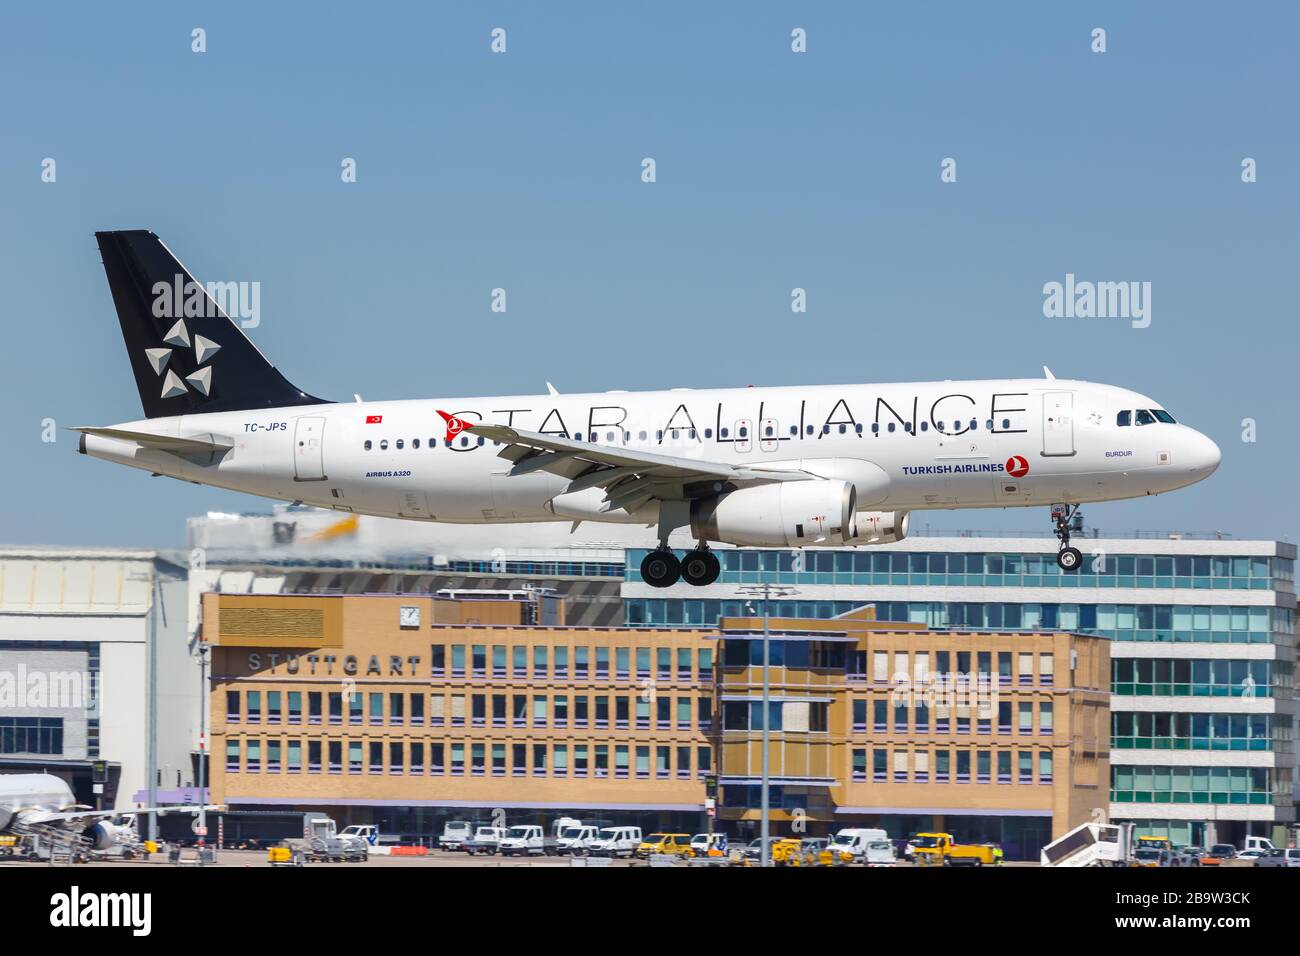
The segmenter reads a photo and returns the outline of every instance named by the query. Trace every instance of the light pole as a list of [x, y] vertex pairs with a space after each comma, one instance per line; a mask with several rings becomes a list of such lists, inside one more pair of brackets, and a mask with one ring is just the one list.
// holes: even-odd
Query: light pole
[[766, 868], [771, 866], [769, 837], [770, 829], [770, 647], [769, 604], [773, 594], [779, 597], [791, 596], [798, 593], [797, 589], [788, 586], [774, 585], [768, 580], [761, 584], [738, 587], [739, 592], [763, 596], [763, 629], [762, 654], [763, 670], [760, 811], [760, 866]]
[[200, 633], [198, 644], [199, 669], [200, 673], [199, 718], [198, 797], [199, 802], [198, 819], [198, 865], [202, 866], [204, 862], [206, 843], [206, 806], [208, 802], [206, 792], [206, 716], [208, 703], [207, 680], [207, 661], [208, 645]]

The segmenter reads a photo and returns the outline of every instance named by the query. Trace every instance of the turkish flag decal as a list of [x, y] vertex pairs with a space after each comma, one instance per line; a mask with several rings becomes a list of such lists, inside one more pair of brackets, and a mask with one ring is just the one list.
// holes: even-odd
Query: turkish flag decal
[[382, 415], [370, 415], [366, 417], [365, 424], [378, 424], [382, 423]]

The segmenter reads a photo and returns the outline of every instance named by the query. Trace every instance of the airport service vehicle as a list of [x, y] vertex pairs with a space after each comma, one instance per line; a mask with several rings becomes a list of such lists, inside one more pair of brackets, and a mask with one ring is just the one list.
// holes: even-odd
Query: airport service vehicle
[[1040, 862], [1042, 866], [1063, 867], [1074, 867], [1129, 866], [1133, 852], [1133, 824], [1108, 824], [1087, 823], [1077, 826], [1056, 840], [1042, 848], [1040, 852]]
[[1253, 864], [1257, 867], [1263, 867], [1267, 868], [1282, 867], [1300, 868], [1300, 849], [1292, 848], [1276, 848], [1264, 851], [1264, 855], [1257, 858]]
[[826, 851], [841, 858], [846, 856], [850, 858], [849, 862], [861, 862], [865, 860], [868, 846], [871, 842], [888, 841], [888, 834], [882, 828], [846, 828], [838, 831], [830, 841]]
[[[201, 807], [194, 805], [97, 811], [78, 804], [68, 783], [60, 777], [44, 773], [30, 774], [0, 774], [0, 834], [15, 836], [15, 849], [27, 837], [40, 847], [39, 854], [83, 858], [93, 852], [105, 852], [120, 846], [135, 846], [139, 840], [135, 827], [115, 822], [116, 817], [124, 820], [146, 813], [196, 813]], [[221, 805], [205, 805], [202, 809], [216, 811], [224, 809]]]
[[589, 844], [588, 853], [595, 856], [624, 857], [632, 858], [642, 841], [642, 833], [639, 827], [622, 826], [603, 828], [598, 831], [596, 838]]
[[1175, 862], [1174, 865], [1188, 867], [1199, 866], [1200, 857], [1205, 853], [1202, 848], [1183, 845], [1175, 845], [1172, 850]]
[[727, 841], [725, 833], [716, 832], [711, 835], [706, 833], [702, 833], [691, 836], [690, 849], [693, 856], [698, 857], [704, 857], [710, 855], [725, 855], [727, 848]]
[[568, 854], [581, 855], [586, 853], [589, 845], [597, 836], [597, 827], [582, 824], [565, 826], [556, 841], [556, 851], [560, 854]]
[[[596, 521], [656, 527], [657, 548], [642, 562], [641, 576], [650, 586], [709, 585], [721, 571], [710, 544], [785, 548], [883, 545], [906, 537], [909, 511], [930, 509], [1040, 507], [1049, 509], [1062, 570], [1077, 571], [1084, 557], [1070, 542], [1079, 504], [1161, 494], [1196, 483], [1216, 471], [1221, 453], [1213, 441], [1176, 419], [1155, 400], [1121, 387], [1053, 377], [967, 381], [560, 394], [373, 402], [328, 402], [292, 385], [260, 352], [216, 302], [223, 289], [201, 285], [153, 233], [139, 230], [95, 233], [145, 417], [109, 426], [78, 426], [80, 452], [152, 474], [340, 511], [427, 521], [479, 523]], [[681, 559], [670, 549], [668, 537], [681, 529], [697, 544]], [[464, 334], [447, 329], [446, 338], [468, 346]]]
[[1255, 851], [1257, 850], [1270, 851], [1276, 848], [1270, 839], [1258, 836], [1246, 836], [1243, 849], [1247, 851]]
[[472, 838], [473, 832], [471, 823], [465, 821], [449, 821], [444, 824], [444, 828], [438, 842], [439, 848], [446, 850], [458, 850], [463, 849], [465, 843]]
[[1214, 844], [1200, 859], [1200, 866], [1217, 866], [1235, 859], [1237, 855], [1236, 847], [1231, 844]]
[[915, 851], [916, 863], [922, 865], [974, 866], [993, 865], [996, 861], [995, 846], [990, 844], [974, 845], [956, 844], [950, 833], [919, 833], [916, 838], [917, 842]]
[[491, 855], [498, 851], [500, 841], [508, 833], [507, 828], [495, 826], [481, 826], [476, 829], [474, 836], [464, 844], [463, 848], [471, 855], [487, 854]]
[[1131, 866], [1152, 868], [1157, 867], [1162, 868], [1176, 866], [1173, 851], [1150, 846], [1136, 848]]
[[379, 834], [378, 827], [374, 825], [350, 825], [343, 830], [340, 835], [344, 837], [352, 837], [363, 841], [369, 846], [376, 846], [379, 841]]
[[[761, 862], [761, 850], [762, 842], [761, 838], [754, 838], [744, 848], [742, 853], [743, 859], [757, 864]], [[768, 837], [769, 849], [769, 861], [771, 858], [771, 849], [780, 838], [778, 837]]]
[[547, 836], [541, 826], [533, 825], [512, 826], [500, 839], [496, 847], [502, 856], [523, 855], [555, 855], [557, 851], [557, 842], [555, 838]]
[[1253, 862], [1269, 854], [1270, 850], [1258, 849], [1241, 850], [1238, 854], [1238, 859], [1249, 860]]
[[[339, 833], [335, 821], [322, 813], [312, 811], [304, 814], [304, 831], [302, 837], [282, 840], [276, 848], [288, 852], [268, 855], [272, 862], [288, 862], [296, 864], [300, 860], [311, 862], [363, 862], [368, 859], [369, 846], [361, 835]], [[287, 860], [277, 859], [287, 856]]]
[[688, 855], [690, 850], [691, 836], [687, 834], [669, 833], [652, 833], [647, 835], [637, 847], [635, 853], [636, 857], [643, 859], [655, 854], [682, 856]]
[[893, 867], [896, 862], [896, 851], [892, 842], [888, 840], [877, 840], [867, 843], [866, 852], [863, 862], [868, 867]]
[[779, 838], [774, 841], [771, 849], [771, 863], [776, 866], [793, 865], [802, 865], [802, 841], [798, 838]]

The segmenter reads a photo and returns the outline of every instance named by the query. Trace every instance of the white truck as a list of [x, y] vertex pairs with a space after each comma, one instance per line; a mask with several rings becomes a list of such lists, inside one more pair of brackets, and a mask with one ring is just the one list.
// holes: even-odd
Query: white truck
[[364, 839], [345, 830], [342, 834], [338, 833], [334, 820], [319, 812], [304, 813], [304, 835], [301, 840], [291, 839], [282, 842], [310, 862], [331, 861], [364, 862], [368, 856], [368, 845]]
[[497, 847], [502, 856], [522, 855], [549, 856], [555, 855], [557, 851], [557, 842], [555, 838], [547, 836], [540, 825], [518, 825], [510, 828], [500, 840]]
[[[888, 842], [889, 838], [885, 830], [877, 828], [846, 828], [837, 832], [826, 848], [831, 854], [833, 860], [862, 863], [866, 861], [868, 846], [874, 842]], [[844, 861], [846, 854], [849, 859]]]
[[594, 856], [622, 857], [631, 858], [642, 841], [641, 827], [623, 826], [601, 828], [588, 848], [588, 852]]
[[444, 828], [438, 842], [439, 848], [445, 850], [460, 850], [472, 838], [473, 832], [472, 825], [467, 821], [449, 821], [444, 824]]
[[1083, 823], [1041, 849], [1040, 853], [1040, 865], [1054, 867], [1127, 867], [1133, 859], [1136, 851], [1133, 836], [1133, 824], [1117, 824]]
[[585, 855], [591, 842], [597, 838], [598, 829], [591, 825], [580, 824], [567, 826], [560, 831], [556, 843], [556, 851], [560, 854]]
[[893, 867], [896, 863], [896, 849], [891, 840], [872, 840], [867, 844], [863, 862], [868, 867]]
[[506, 827], [490, 826], [479, 826], [471, 839], [465, 842], [464, 849], [471, 855], [487, 854], [492, 855], [498, 851], [500, 841], [506, 836], [508, 831]]

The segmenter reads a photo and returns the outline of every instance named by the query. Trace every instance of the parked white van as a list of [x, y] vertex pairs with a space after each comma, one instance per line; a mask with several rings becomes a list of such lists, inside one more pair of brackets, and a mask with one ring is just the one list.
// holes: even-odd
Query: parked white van
[[826, 849], [833, 854], [849, 854], [855, 862], [865, 862], [869, 845], [874, 842], [889, 841], [888, 834], [883, 829], [873, 828], [846, 828], [837, 832]]
[[642, 830], [638, 827], [621, 826], [602, 828], [588, 847], [590, 854], [597, 856], [622, 857], [631, 858], [642, 841]]

